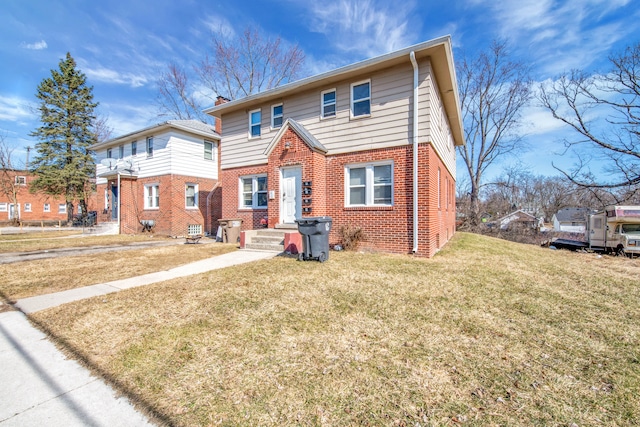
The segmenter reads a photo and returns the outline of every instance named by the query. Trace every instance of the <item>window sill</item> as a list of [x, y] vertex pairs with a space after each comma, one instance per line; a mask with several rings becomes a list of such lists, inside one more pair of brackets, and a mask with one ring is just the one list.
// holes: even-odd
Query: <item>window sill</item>
[[145, 207], [144, 210], [147, 211], [158, 211], [159, 209], [159, 207]]
[[394, 210], [394, 206], [392, 205], [372, 205], [366, 206], [362, 205], [364, 206], [345, 206], [344, 209], [348, 211], [390, 211]]
[[371, 117], [371, 113], [367, 114], [356, 116], [351, 115], [350, 118], [352, 120], [359, 120], [369, 118]]
[[239, 211], [247, 212], [256, 211], [266, 211], [267, 209], [267, 207], [239, 207], [238, 210]]

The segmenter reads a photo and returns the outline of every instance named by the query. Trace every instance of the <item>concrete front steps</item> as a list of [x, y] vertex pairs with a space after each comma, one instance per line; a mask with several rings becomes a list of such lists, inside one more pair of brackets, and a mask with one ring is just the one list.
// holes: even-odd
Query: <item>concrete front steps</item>
[[243, 249], [262, 250], [282, 252], [287, 252], [296, 254], [302, 251], [302, 241], [301, 236], [296, 229], [259, 229], [255, 230], [248, 230], [241, 232], [240, 241], [240, 247]]

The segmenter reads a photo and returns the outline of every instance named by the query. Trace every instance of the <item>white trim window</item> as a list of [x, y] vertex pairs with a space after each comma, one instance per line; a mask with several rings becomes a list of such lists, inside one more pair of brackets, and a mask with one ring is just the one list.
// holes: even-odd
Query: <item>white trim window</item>
[[0, 212], [8, 212], [8, 204], [6, 203], [0, 203]]
[[257, 109], [249, 112], [249, 138], [259, 138], [261, 135], [261, 109]]
[[109, 158], [113, 158], [112, 155], [112, 149], [110, 148], [108, 149], [107, 149], [106, 153], [106, 157]]
[[272, 129], [276, 129], [281, 127], [283, 123], [283, 105], [281, 102], [280, 104], [272, 105], [271, 110], [272, 110], [271, 127]]
[[371, 115], [371, 83], [370, 79], [365, 81], [362, 81], [351, 84], [351, 113], [352, 117], [366, 117]]
[[154, 149], [153, 144], [153, 137], [148, 137], [146, 140], [146, 153], [148, 158], [149, 158], [153, 157], [153, 153]]
[[324, 90], [326, 91], [321, 92], [321, 118], [331, 118], [336, 116], [336, 100], [337, 96], [336, 89]]
[[191, 209], [198, 208], [198, 184], [188, 183], [185, 186], [185, 207]]
[[131, 144], [131, 156], [136, 156], [137, 154], [137, 141], [132, 141]]
[[26, 185], [26, 177], [24, 176], [15, 176], [15, 185], [24, 186]]
[[148, 184], [144, 186], [144, 209], [159, 209], [159, 184]]
[[67, 207], [66, 203], [61, 203], [59, 204], [58, 205], [58, 213], [63, 214], [67, 213]]
[[25, 203], [24, 206], [24, 211], [27, 212], [31, 212], [32, 210], [32, 204], [30, 203]]
[[345, 166], [345, 206], [393, 206], [393, 162], [388, 161], [364, 164], [351, 165]]
[[207, 160], [214, 160], [214, 142], [204, 140], [204, 159]]
[[239, 205], [241, 209], [267, 209], [267, 174], [263, 175], [258, 175], [239, 177]]
[[49, 203], [45, 203], [43, 206], [43, 212], [48, 212], [46, 213], [50, 212], [50, 205]]
[[124, 157], [124, 145], [120, 145], [118, 148], [118, 157], [119, 159], [123, 159]]

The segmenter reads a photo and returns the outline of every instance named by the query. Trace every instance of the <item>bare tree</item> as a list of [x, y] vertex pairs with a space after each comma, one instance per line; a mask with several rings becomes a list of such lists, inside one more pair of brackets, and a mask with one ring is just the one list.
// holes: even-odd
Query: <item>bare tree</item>
[[19, 194], [20, 188], [26, 185], [26, 182], [21, 182], [19, 179], [18, 174], [13, 161], [13, 149], [8, 146], [5, 142], [4, 136], [0, 135], [0, 192], [8, 199], [10, 204], [14, 206], [14, 215], [12, 215], [11, 220], [16, 223], [20, 221], [17, 215], [17, 208], [19, 205]]
[[468, 223], [472, 228], [479, 224], [480, 192], [483, 182], [483, 175], [489, 166], [522, 146], [522, 138], [519, 133], [521, 122], [521, 111], [531, 98], [531, 84], [527, 67], [523, 63], [510, 61], [505, 42], [494, 41], [488, 51], [481, 52], [475, 60], [462, 59], [457, 69], [463, 120], [465, 131], [466, 145], [458, 147], [460, 155], [465, 164], [471, 183]]
[[105, 115], [97, 114], [93, 124], [93, 131], [96, 136], [96, 140], [98, 143], [106, 141], [110, 139], [113, 133], [113, 129], [108, 123], [108, 116], [103, 116]]
[[158, 81], [159, 92], [157, 102], [162, 115], [180, 119], [197, 119], [203, 121], [210, 120], [203, 113], [202, 99], [209, 100], [212, 104], [219, 95], [231, 100], [273, 88], [296, 79], [300, 75], [305, 57], [298, 45], [286, 46], [279, 37], [272, 39], [261, 34], [256, 30], [250, 27], [234, 38], [225, 37], [222, 32], [213, 35], [211, 50], [201, 62], [193, 67], [196, 79], [192, 78], [185, 69], [175, 64], [169, 64], [166, 72], [162, 73]]
[[[623, 54], [609, 58], [611, 69], [605, 74], [589, 75], [582, 71], [575, 71], [562, 75], [553, 83], [541, 86], [540, 101], [556, 118], [570, 127], [579, 136], [574, 140], [565, 140], [565, 146], [575, 154], [578, 160], [576, 167], [570, 171], [558, 170], [576, 185], [587, 188], [605, 190], [621, 190], [609, 192], [614, 199], [620, 197], [633, 198], [640, 186], [640, 43], [626, 49]], [[601, 174], [594, 175], [589, 168], [592, 158], [603, 161], [605, 166]]]

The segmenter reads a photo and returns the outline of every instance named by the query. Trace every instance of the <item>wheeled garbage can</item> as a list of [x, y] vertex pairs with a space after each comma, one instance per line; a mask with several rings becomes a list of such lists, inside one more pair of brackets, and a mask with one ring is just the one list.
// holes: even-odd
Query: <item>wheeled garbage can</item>
[[331, 229], [332, 223], [331, 217], [324, 216], [322, 217], [308, 217], [297, 219], [298, 229], [302, 237], [303, 243], [303, 251], [298, 256], [298, 260], [316, 260], [323, 262], [327, 260], [329, 256], [329, 233]]
[[241, 225], [242, 225], [242, 219], [220, 219], [219, 224], [222, 229], [222, 239], [224, 243], [236, 243], [239, 241]]

